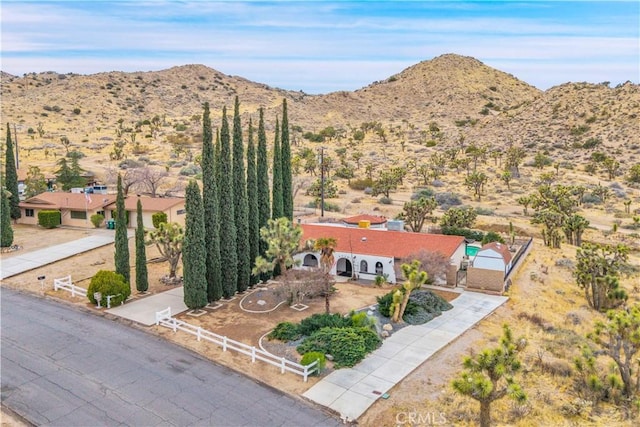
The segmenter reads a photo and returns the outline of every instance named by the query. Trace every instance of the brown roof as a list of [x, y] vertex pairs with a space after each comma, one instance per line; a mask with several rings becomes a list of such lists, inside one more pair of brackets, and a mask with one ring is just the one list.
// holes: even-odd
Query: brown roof
[[[154, 212], [165, 211], [177, 205], [186, 203], [184, 198], [164, 198], [156, 197], [156, 198], [141, 196], [130, 195], [125, 198], [125, 209], [128, 211], [137, 211], [137, 202], [139, 198], [141, 201], [143, 211], [150, 211]], [[109, 209], [115, 209], [115, 200], [112, 206], [108, 206]]]
[[353, 217], [343, 218], [341, 221], [348, 224], [359, 224], [359, 222], [364, 220], [369, 221], [371, 225], [383, 224], [387, 222], [386, 218], [382, 216], [378, 216], [365, 214], [359, 214], [361, 215], [351, 216]]
[[303, 240], [323, 238], [335, 238], [337, 242], [336, 250], [340, 252], [352, 252], [357, 254], [385, 256], [396, 258], [403, 258], [423, 250], [433, 252], [437, 251], [450, 258], [460, 246], [464, 244], [464, 238], [460, 236], [455, 236], [394, 231], [372, 229], [352, 228], [340, 226], [334, 226], [302, 224]]
[[[510, 262], [512, 258], [512, 254], [509, 250], [508, 245], [502, 244], [498, 242], [491, 242], [482, 246], [481, 251], [488, 250], [492, 250], [498, 253], [503, 259], [506, 265]], [[480, 252], [475, 256], [480, 255]]]
[[53, 209], [90, 210], [95, 210], [103, 207], [115, 201], [115, 195], [89, 194], [90, 201], [86, 198], [84, 193], [54, 192], [45, 192], [25, 200], [19, 203], [19, 207], [28, 208]]

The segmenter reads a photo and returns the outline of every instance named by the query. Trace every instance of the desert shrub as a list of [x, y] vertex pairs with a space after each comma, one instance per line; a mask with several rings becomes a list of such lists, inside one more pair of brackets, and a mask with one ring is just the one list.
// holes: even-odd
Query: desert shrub
[[582, 203], [585, 204], [602, 204], [602, 200], [599, 196], [592, 194], [585, 194], [582, 199]]
[[332, 314], [321, 313], [317, 313], [300, 321], [299, 330], [300, 334], [303, 335], [308, 336], [312, 334], [316, 331], [326, 327], [334, 328], [351, 326], [351, 319], [343, 317], [342, 315], [336, 313]]
[[[325, 179], [324, 184], [324, 198], [333, 198], [337, 197], [338, 189], [335, 183], [330, 179]], [[313, 183], [309, 187], [306, 192], [307, 196], [321, 197], [322, 189], [323, 186], [320, 178]]]
[[179, 132], [182, 132], [187, 130], [187, 126], [188, 125], [180, 123], [182, 124], [176, 124], [175, 126], [175, 130]]
[[[324, 209], [325, 211], [334, 212], [340, 212], [341, 210], [340, 206], [334, 203], [328, 202], [325, 199], [324, 205]], [[307, 203], [306, 207], [319, 209], [321, 207], [321, 203], [320, 199], [316, 199], [315, 201], [310, 201], [312, 202]]]
[[75, 115], [79, 115], [81, 113], [81, 109], [79, 108], [75, 108], [74, 107], [73, 112]]
[[383, 196], [377, 201], [382, 204], [389, 205], [393, 203], [392, 199], [389, 197]]
[[121, 275], [112, 271], [100, 270], [92, 277], [87, 293], [88, 298], [92, 304], [98, 304], [94, 297], [94, 293], [99, 292], [102, 294], [101, 303], [100, 305], [105, 306], [107, 305], [107, 296], [112, 295], [116, 295], [111, 300], [111, 305], [119, 305], [128, 298], [131, 292], [130, 285], [126, 283], [124, 277]]
[[489, 231], [482, 239], [481, 241], [483, 245], [493, 242], [505, 243], [504, 239], [497, 233], [493, 231]]
[[433, 147], [437, 145], [437, 142], [434, 140], [428, 140], [428, 142], [427, 140], [425, 144], [426, 146], [427, 147]]
[[95, 228], [99, 228], [104, 220], [104, 216], [100, 214], [95, 214], [91, 216], [90, 219]]
[[167, 223], [168, 219], [167, 214], [164, 212], [157, 212], [152, 215], [152, 221], [154, 228], [158, 229], [159, 228], [161, 223]]
[[369, 328], [373, 326], [373, 320], [368, 316], [366, 312], [363, 311], [359, 312], [350, 312], [350, 322], [353, 327], [365, 327]]
[[493, 209], [480, 207], [476, 207], [475, 210], [477, 215], [493, 216], [495, 212], [494, 211]]
[[593, 138], [589, 138], [583, 145], [582, 143], [582, 148], [587, 149], [595, 148], [596, 146], [601, 145], [602, 142], [600, 138], [592, 137]]
[[421, 198], [425, 198], [430, 199], [428, 198], [434, 197], [435, 193], [429, 188], [422, 188], [412, 194], [411, 196], [411, 200], [418, 200]]
[[201, 168], [197, 165], [193, 164], [191, 164], [184, 167], [180, 170], [180, 175], [185, 176], [193, 176], [201, 173], [202, 172]]
[[145, 165], [141, 162], [137, 161], [133, 159], [128, 159], [121, 161], [118, 167], [123, 170], [137, 168], [144, 166]]
[[355, 173], [354, 168], [348, 165], [344, 165], [336, 169], [336, 170], [334, 174], [335, 177], [346, 179], [350, 179], [354, 177]]
[[43, 210], [38, 212], [38, 224], [43, 227], [49, 229], [58, 227], [61, 223], [61, 215], [60, 211], [56, 210]]
[[480, 231], [463, 228], [447, 226], [441, 226], [441, 233], [447, 235], [451, 235], [462, 236], [468, 239], [478, 241], [482, 241], [484, 237], [484, 233]]
[[462, 204], [462, 202], [457, 194], [450, 192], [442, 192], [444, 193], [439, 193], [435, 195], [436, 202], [442, 207], [457, 206]]
[[318, 362], [317, 366], [319, 370], [315, 371], [316, 374], [324, 369], [326, 365], [326, 358], [324, 354], [320, 352], [309, 352], [304, 354], [300, 362], [301, 365], [306, 366], [311, 364], [317, 361]]
[[282, 341], [294, 341], [300, 338], [301, 336], [298, 325], [290, 322], [281, 322], [269, 333], [267, 337], [270, 339], [276, 339]]
[[372, 187], [373, 185], [373, 180], [371, 179], [366, 178], [362, 179], [358, 179], [352, 180], [348, 184], [351, 189], [356, 190], [364, 191], [367, 187]]

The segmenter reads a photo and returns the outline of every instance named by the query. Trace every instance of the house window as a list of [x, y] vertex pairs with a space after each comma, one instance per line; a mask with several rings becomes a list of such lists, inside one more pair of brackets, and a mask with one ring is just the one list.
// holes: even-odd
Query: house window
[[70, 211], [70, 215], [71, 219], [87, 219], [87, 215], [86, 211]]
[[376, 262], [375, 269], [375, 274], [378, 275], [382, 275], [383, 273], [383, 266], [381, 262]]
[[32, 217], [36, 216], [34, 214], [34, 209], [25, 209], [25, 216], [28, 217]]
[[366, 260], [361, 260], [360, 265], [360, 272], [365, 273], [369, 272], [368, 271], [368, 264]]

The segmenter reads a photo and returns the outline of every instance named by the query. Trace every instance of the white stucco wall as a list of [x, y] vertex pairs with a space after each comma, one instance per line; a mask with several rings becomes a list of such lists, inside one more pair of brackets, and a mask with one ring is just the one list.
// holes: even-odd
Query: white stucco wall
[[[352, 265], [352, 270], [356, 277], [365, 280], [374, 280], [377, 275], [375, 271], [377, 262], [382, 263], [382, 275], [386, 274], [388, 283], [396, 283], [393, 258], [376, 256], [355, 254], [341, 252], [335, 251], [334, 256], [335, 261], [329, 274], [337, 275], [337, 267], [340, 259], [349, 260]], [[313, 252], [307, 251], [294, 255], [294, 259], [298, 264], [297, 268], [304, 268], [303, 261], [307, 254], [315, 254], [319, 261], [320, 257], [319, 252]], [[364, 260], [367, 262], [367, 272], [360, 271], [361, 261]]]
[[451, 257], [451, 262], [450, 260], [451, 265], [457, 266], [455, 267], [460, 270], [461, 263], [466, 253], [466, 246], [464, 242], [459, 245], [459, 246], [456, 250]]

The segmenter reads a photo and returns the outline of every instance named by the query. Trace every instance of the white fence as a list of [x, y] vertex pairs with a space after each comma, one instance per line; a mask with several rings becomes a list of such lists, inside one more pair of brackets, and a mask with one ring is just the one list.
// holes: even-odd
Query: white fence
[[86, 298], [87, 294], [87, 290], [83, 288], [73, 285], [70, 275], [65, 277], [57, 279], [54, 279], [54, 290], [58, 290], [60, 289], [65, 290], [70, 292], [74, 298], [77, 294]]
[[259, 360], [280, 368], [282, 374], [288, 371], [297, 374], [303, 377], [305, 382], [307, 382], [308, 376], [318, 370], [317, 361], [305, 366], [288, 360], [283, 357], [279, 357], [252, 346], [242, 343], [214, 333], [202, 328], [171, 317], [171, 307], [156, 313], [156, 325], [161, 325], [170, 328], [175, 332], [180, 330], [196, 336], [198, 341], [204, 339], [208, 341], [221, 346], [224, 351], [233, 350], [251, 357], [252, 364]]

